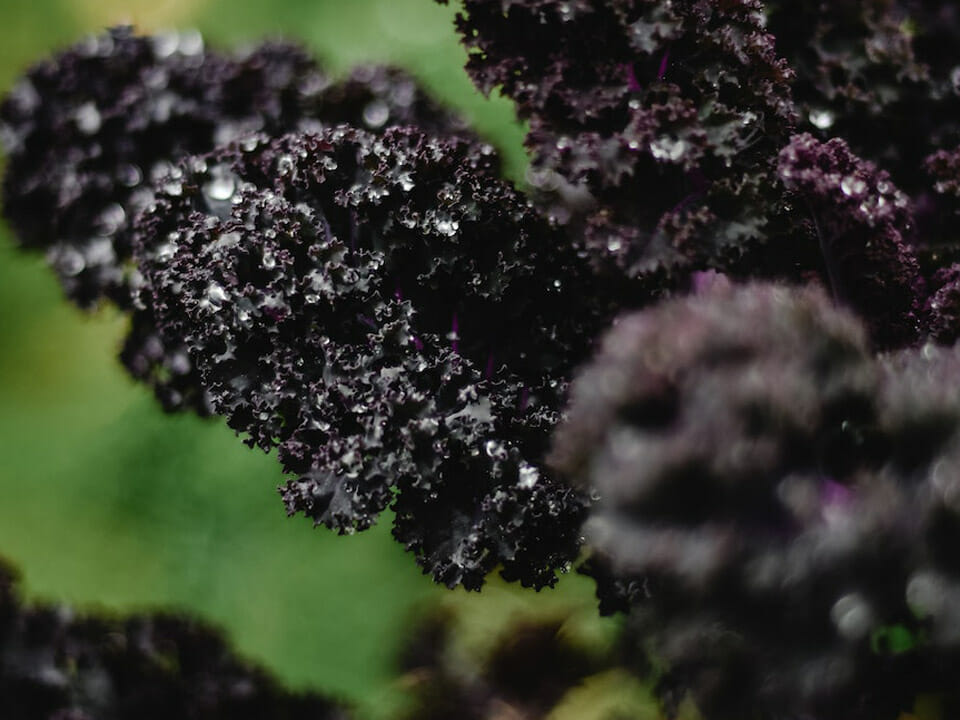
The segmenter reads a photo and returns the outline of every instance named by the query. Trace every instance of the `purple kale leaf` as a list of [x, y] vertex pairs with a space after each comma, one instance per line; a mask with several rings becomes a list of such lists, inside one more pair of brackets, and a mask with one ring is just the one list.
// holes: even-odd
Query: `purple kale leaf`
[[441, 582], [475, 588], [499, 564], [506, 576], [537, 587], [555, 583], [555, 571], [576, 557], [584, 498], [553, 481], [540, 461], [563, 402], [566, 380], [576, 363], [587, 356], [593, 336], [611, 314], [611, 300], [580, 259], [514, 190], [493, 175], [496, 161], [488, 147], [464, 140], [432, 138], [407, 129], [388, 130], [382, 137], [345, 127], [270, 140], [252, 138], [209, 155], [186, 159], [159, 187], [155, 206], [142, 215], [136, 229], [136, 256], [145, 280], [139, 300], [155, 314], [162, 340], [182, 339], [217, 412], [252, 445], [277, 450], [285, 470], [298, 476], [282, 490], [288, 508], [344, 533], [367, 528], [391, 502], [396, 512], [395, 534]]
[[[637, 640], [669, 668], [659, 685], [668, 707], [690, 690], [707, 717], [775, 716], [787, 707], [819, 717], [892, 717], [922, 692], [956, 693], [952, 679], [960, 656], [960, 621], [950, 608], [960, 577], [953, 547], [960, 523], [954, 470], [960, 447], [960, 401], [946, 389], [960, 382], [959, 352], [930, 346], [876, 359], [869, 351], [864, 330], [855, 317], [833, 306], [823, 292], [757, 284], [738, 287], [715, 284], [712, 290], [621, 318], [606, 336], [599, 354], [573, 384], [569, 414], [555, 436], [551, 464], [581, 489], [599, 494], [585, 527], [603, 607], [629, 610]], [[914, 646], [903, 653], [887, 649], [883, 640], [893, 627], [913, 638]]]

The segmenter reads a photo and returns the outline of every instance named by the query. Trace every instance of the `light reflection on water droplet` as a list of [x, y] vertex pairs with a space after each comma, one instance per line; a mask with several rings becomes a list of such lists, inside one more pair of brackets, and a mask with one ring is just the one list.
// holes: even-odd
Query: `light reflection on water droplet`
[[675, 161], [681, 158], [687, 149], [687, 145], [686, 141], [679, 139], [675, 140], [669, 137], [664, 136], [650, 143], [650, 151], [654, 158], [664, 160]]
[[283, 154], [277, 160], [277, 172], [282, 177], [286, 177], [294, 174], [295, 166], [295, 162], [293, 157], [287, 154]]
[[539, 470], [533, 466], [524, 462], [520, 464], [518, 486], [525, 489], [533, 488], [537, 483], [539, 479]]
[[79, 130], [86, 134], [91, 135], [97, 132], [101, 128], [102, 119], [99, 111], [95, 103], [91, 101], [80, 106], [75, 113], [75, 121]]
[[114, 203], [107, 207], [100, 215], [99, 222], [101, 232], [106, 235], [111, 235], [116, 233], [123, 225], [126, 219], [126, 213], [121, 205]]
[[121, 183], [128, 187], [133, 187], [139, 184], [142, 180], [142, 173], [139, 167], [129, 164], [121, 167], [118, 172], [118, 177]]
[[233, 195], [236, 189], [236, 179], [230, 174], [226, 174], [219, 172], [215, 172], [211, 178], [203, 187], [204, 194], [211, 199], [217, 201], [225, 201], [230, 199]]
[[823, 130], [831, 128], [835, 121], [835, 117], [831, 111], [824, 109], [812, 109], [808, 116], [809, 121], [817, 128]]
[[86, 262], [84, 257], [77, 249], [66, 247], [57, 259], [56, 265], [61, 274], [68, 277], [73, 277], [80, 274], [86, 268]]
[[196, 29], [189, 29], [182, 32], [179, 37], [178, 44], [178, 48], [181, 53], [185, 55], [198, 55], [204, 51], [204, 43], [202, 35]]
[[459, 229], [459, 222], [447, 217], [437, 218], [435, 226], [438, 232], [443, 235], [452, 236], [456, 234]]
[[414, 183], [410, 174], [410, 173], [405, 171], [405, 172], [400, 173], [397, 179], [400, 186], [403, 191], [407, 192], [411, 191], [414, 187]]
[[214, 282], [211, 282], [206, 289], [206, 297], [210, 304], [215, 308], [220, 308], [227, 299], [227, 295], [223, 288], [218, 284]]
[[180, 35], [175, 32], [169, 31], [155, 34], [152, 39], [154, 52], [157, 58], [165, 58], [171, 56], [177, 51], [180, 41]]
[[163, 184], [162, 191], [171, 196], [180, 196], [183, 192], [183, 187], [181, 182], [175, 180], [171, 180]]
[[156, 259], [162, 262], [168, 260], [174, 256], [178, 249], [178, 244], [172, 241], [164, 243], [157, 247], [155, 254]]
[[390, 112], [389, 106], [382, 100], [377, 99], [372, 101], [366, 105], [363, 111], [363, 119], [367, 126], [371, 128], [379, 128], [383, 126], [389, 118]]
[[495, 440], [487, 440], [484, 446], [485, 451], [488, 456], [496, 460], [506, 460], [508, 456], [507, 450], [502, 444]]
[[841, 189], [844, 194], [848, 196], [855, 195], [860, 195], [866, 191], [866, 183], [860, 178], [853, 176], [845, 176], [841, 182]]

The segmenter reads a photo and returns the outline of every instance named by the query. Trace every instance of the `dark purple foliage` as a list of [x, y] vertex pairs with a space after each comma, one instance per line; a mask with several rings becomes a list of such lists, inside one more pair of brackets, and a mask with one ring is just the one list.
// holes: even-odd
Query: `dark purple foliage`
[[886, 172], [852, 154], [843, 139], [833, 139], [823, 144], [808, 134], [796, 135], [779, 154], [777, 173], [802, 218], [807, 215], [811, 233], [822, 258], [824, 280], [837, 300], [850, 306], [867, 320], [871, 335], [880, 347], [902, 347], [914, 341], [917, 335], [923, 287], [918, 264], [909, 243], [914, 230], [909, 197], [894, 186]]
[[938, 271], [933, 277], [931, 284], [931, 292], [924, 309], [926, 314], [930, 336], [938, 342], [944, 344], [953, 345], [960, 337], [960, 265], [955, 263]]
[[[634, 633], [670, 670], [659, 683], [668, 704], [692, 689], [706, 717], [777, 717], [781, 707], [823, 718], [895, 717], [919, 692], [948, 689], [960, 647], [960, 620], [951, 608], [960, 573], [953, 546], [960, 523], [955, 471], [960, 440], [960, 399], [942, 389], [960, 384], [959, 353], [929, 347], [875, 360], [857, 319], [833, 307], [823, 292], [762, 285], [715, 288], [620, 319], [604, 340], [602, 349], [573, 385], [569, 415], [555, 436], [552, 464], [581, 487], [599, 493], [585, 528], [601, 599], [607, 610], [633, 608]], [[918, 645], [898, 656], [881, 643], [892, 626], [904, 630]]]
[[669, 285], [669, 274], [681, 269], [735, 260], [744, 249], [767, 238], [769, 221], [777, 211], [777, 190], [771, 179], [773, 152], [786, 141], [795, 116], [789, 93], [790, 69], [775, 53], [773, 37], [764, 30], [763, 6], [755, 0], [679, 2], [623, 0], [534, 0], [504, 3], [499, 0], [467, 0], [456, 24], [470, 53], [467, 70], [485, 93], [496, 87], [516, 102], [518, 115], [531, 123], [527, 143], [532, 152], [537, 181], [569, 197], [574, 186], [576, 207], [553, 210], [564, 220], [570, 211], [583, 217], [582, 242], [598, 266], [634, 277], [667, 274], [654, 282]]
[[953, 194], [944, 196], [933, 186], [944, 178], [932, 177], [924, 170], [929, 160], [956, 151], [960, 144], [960, 69], [955, 50], [960, 33], [960, 11], [955, 4], [924, 0], [844, 0], [840, 2], [807, 2], [791, 0], [771, 0], [768, 9], [768, 28], [777, 39], [776, 48], [797, 74], [792, 88], [801, 121], [800, 128], [823, 140], [833, 137], [844, 138], [854, 153], [888, 171], [894, 183], [914, 200], [921, 258], [932, 274], [945, 256], [958, 257], [957, 197]]
[[207, 51], [196, 32], [139, 37], [128, 28], [117, 28], [85, 41], [30, 69], [0, 106], [0, 130], [9, 159], [4, 181], [4, 212], [22, 246], [45, 250], [69, 297], [82, 307], [91, 307], [106, 297], [126, 311], [134, 308], [133, 329], [120, 356], [134, 377], [152, 386], [166, 409], [192, 408], [204, 414], [210, 411], [203, 391], [175, 337], [161, 344], [150, 308], [132, 306], [131, 293], [140, 281], [131, 257], [130, 225], [136, 214], [153, 203], [153, 187], [183, 155], [209, 151], [226, 142], [258, 132], [271, 134], [349, 122], [376, 130], [399, 124], [416, 124], [437, 133], [465, 132], [463, 121], [426, 98], [410, 77], [400, 70], [374, 66], [359, 68], [343, 81], [333, 82], [299, 46], [270, 42], [230, 55]]
[[344, 533], [369, 527], [384, 508], [393, 503], [396, 535], [442, 583], [478, 588], [484, 575], [500, 564], [506, 576], [537, 587], [555, 582], [554, 570], [575, 558], [583, 499], [552, 482], [539, 462], [563, 401], [566, 378], [610, 313], [585, 266], [514, 190], [493, 176], [491, 149], [462, 140], [430, 138], [409, 130], [389, 130], [381, 137], [344, 127], [312, 135], [290, 135], [271, 142], [255, 137], [209, 156], [188, 159], [161, 183], [155, 206], [143, 215], [137, 227], [137, 259], [145, 280], [140, 301], [155, 312], [163, 339], [182, 338], [218, 413], [265, 451], [277, 447], [284, 469], [299, 476], [282, 490], [288, 508]]
[[67, 606], [27, 605], [19, 598], [13, 570], [0, 563], [0, 700], [5, 720], [233, 720], [290, 719], [347, 720], [349, 714], [331, 700], [313, 693], [293, 694], [283, 690], [262, 670], [236, 658], [217, 631], [196, 621], [172, 615], [158, 614], [112, 617], [105, 615], [78, 615]]

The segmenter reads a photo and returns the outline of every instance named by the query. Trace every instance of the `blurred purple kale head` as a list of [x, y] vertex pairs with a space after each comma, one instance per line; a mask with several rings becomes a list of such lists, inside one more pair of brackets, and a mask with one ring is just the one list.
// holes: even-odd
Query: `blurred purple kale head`
[[310, 717], [316, 720], [350, 720], [351, 714], [334, 700], [312, 693], [295, 693], [284, 690], [262, 670], [238, 658], [215, 629], [187, 618], [155, 613], [114, 617], [76, 613], [70, 606], [28, 605], [20, 599], [16, 573], [0, 558], [0, 695], [5, 720], [99, 720], [105, 718], [155, 720], [171, 720], [175, 718], [202, 718], [212, 720], [291, 720]]
[[85, 41], [30, 69], [0, 105], [0, 128], [7, 154], [3, 210], [21, 248], [44, 251], [70, 299], [86, 309], [112, 302], [131, 317], [121, 362], [170, 411], [220, 415], [252, 446], [276, 452], [288, 480], [280, 490], [287, 509], [344, 534], [364, 530], [390, 508], [395, 537], [439, 583], [478, 590], [492, 570], [539, 590], [574, 565], [596, 580], [601, 611], [628, 613], [624, 643], [634, 643], [669, 715], [690, 697], [706, 718], [895, 718], [924, 694], [938, 697], [947, 717], [960, 712], [960, 351], [950, 348], [960, 331], [960, 8], [924, 0], [809, 2], [742, 0], [465, 0], [455, 23], [468, 53], [467, 71], [483, 93], [499, 88], [529, 125], [530, 184], [519, 189], [501, 178], [497, 152], [396, 68], [366, 67], [333, 79], [297, 46], [272, 42], [233, 55], [210, 52], [193, 32], [140, 38], [124, 27]]

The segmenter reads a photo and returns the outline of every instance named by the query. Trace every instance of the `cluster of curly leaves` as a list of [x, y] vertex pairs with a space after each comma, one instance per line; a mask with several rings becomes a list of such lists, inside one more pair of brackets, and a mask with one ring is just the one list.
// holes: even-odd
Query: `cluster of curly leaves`
[[[467, 68], [481, 89], [501, 88], [531, 125], [528, 137], [543, 212], [568, 229], [599, 275], [640, 281], [642, 287], [679, 296], [619, 320], [573, 386], [568, 414], [555, 436], [549, 465], [595, 499], [584, 529], [603, 611], [629, 610], [637, 639], [669, 668], [659, 682], [668, 707], [692, 691], [706, 717], [896, 717], [921, 693], [943, 693], [953, 708], [960, 634], [954, 594], [960, 580], [954, 545], [960, 523], [955, 455], [960, 439], [960, 369], [955, 351], [942, 347], [958, 338], [956, 241], [958, 64], [953, 50], [960, 35], [960, 15], [949, 3], [893, 2], [792, 3], [635, 1], [579, 2], [466, 0], [457, 24], [471, 54]], [[544, 39], [531, 49], [523, 38], [535, 35]]]
[[249, 443], [277, 453], [291, 479], [282, 490], [287, 507], [343, 533], [368, 528], [388, 505], [395, 513], [394, 534], [440, 582], [477, 589], [493, 569], [533, 587], [549, 585], [578, 552], [585, 497], [552, 479], [542, 463], [572, 369], [589, 355], [590, 343], [621, 303], [614, 284], [601, 282], [519, 192], [499, 178], [496, 153], [465, 130], [462, 121], [431, 103], [408, 77], [395, 69], [360, 68], [345, 80], [332, 81], [296, 46], [268, 44], [231, 57], [205, 51], [194, 34], [142, 38], [120, 28], [74, 47], [29, 71], [0, 108], [9, 161], [5, 186], [5, 213], [24, 248], [44, 248], [71, 298], [84, 307], [106, 298], [133, 315], [121, 359], [134, 376], [151, 385], [167, 409], [221, 414]]
[[[690, 688], [707, 717], [777, 716], [783, 708], [799, 707], [817, 717], [895, 717], [922, 692], [955, 691], [960, 632], [960, 567], [955, 546], [960, 533], [960, 403], [955, 385], [960, 377], [960, 350], [927, 345], [877, 357], [871, 354], [862, 324], [816, 288], [799, 290], [766, 284], [729, 285], [719, 281], [699, 294], [662, 302], [656, 308], [626, 316], [606, 336], [597, 357], [572, 386], [571, 412], [554, 439], [553, 465], [600, 495], [585, 526], [603, 610], [633, 610], [634, 631], [671, 670], [660, 681], [666, 699], [680, 700]], [[891, 637], [913, 644], [910, 648], [892, 647]]]
[[[272, 44], [232, 57], [205, 52], [195, 35], [137, 38], [122, 29], [82, 44], [31, 70], [0, 108], [9, 165], [4, 187], [6, 214], [24, 247], [45, 248], [70, 297], [86, 307], [105, 297], [133, 314], [123, 363], [155, 390], [167, 409], [215, 412], [257, 447], [275, 449], [290, 479], [281, 491], [288, 509], [342, 532], [365, 529], [388, 507], [395, 512], [394, 534], [440, 582], [477, 589], [492, 569], [537, 588], [549, 585], [580, 550], [582, 520], [603, 610], [630, 610], [637, 636], [670, 668], [659, 681], [667, 706], [691, 692], [709, 718], [813, 713], [820, 717], [892, 717], [919, 692], [951, 692], [960, 632], [953, 604], [960, 572], [951, 544], [960, 534], [956, 497], [960, 365], [947, 345], [960, 337], [959, 221], [960, 117], [959, 12], [944, 3], [886, 0], [803, 3], [750, 0], [466, 0], [456, 22], [469, 54], [467, 69], [481, 91], [499, 87], [530, 125], [531, 199], [499, 179], [495, 154], [396, 70], [362, 69], [345, 81], [331, 81], [297, 48]], [[563, 422], [570, 378], [612, 317], [647, 306], [620, 319], [577, 381]]]
[[177, 616], [157, 614], [120, 617], [76, 614], [69, 606], [27, 605], [19, 597], [14, 570], [0, 561], [0, 691], [4, 718], [15, 720], [171, 720], [178, 718], [205, 718], [220, 720], [275, 718], [279, 720], [309, 717], [319, 720], [347, 720], [349, 714], [332, 701], [312, 693], [294, 694], [282, 690], [270, 676], [235, 657], [218, 632], [204, 625]]

